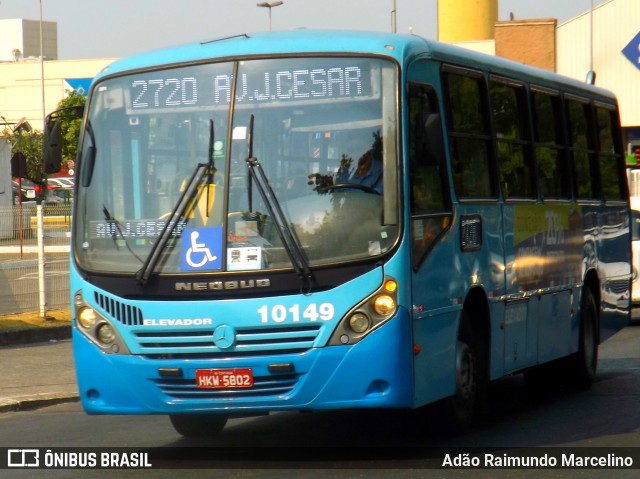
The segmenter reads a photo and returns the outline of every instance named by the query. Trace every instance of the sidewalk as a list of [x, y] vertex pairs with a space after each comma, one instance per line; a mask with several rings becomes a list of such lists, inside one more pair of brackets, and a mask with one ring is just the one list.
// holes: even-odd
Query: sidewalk
[[[2, 330], [0, 332], [0, 367], [2, 371], [2, 380], [0, 384], [0, 413], [37, 408], [63, 402], [78, 401], [78, 396], [70, 337], [71, 330], [70, 321], [60, 325]], [[0, 317], [0, 321], [15, 321], [13, 316]]]

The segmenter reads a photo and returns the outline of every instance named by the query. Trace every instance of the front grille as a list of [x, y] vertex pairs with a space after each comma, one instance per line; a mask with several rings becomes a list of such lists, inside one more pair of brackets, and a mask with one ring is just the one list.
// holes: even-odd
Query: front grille
[[97, 304], [101, 309], [118, 322], [128, 326], [138, 326], [143, 324], [143, 318], [142, 311], [137, 307], [126, 304], [118, 300], [103, 294], [95, 292], [94, 297]]
[[193, 331], [148, 331], [138, 330], [133, 332], [136, 343], [135, 353], [144, 355], [150, 359], [209, 359], [225, 357], [248, 356], [264, 356], [278, 354], [301, 353], [306, 351], [313, 347], [320, 330], [320, 326], [314, 326], [289, 327], [237, 328], [235, 342], [232, 347], [224, 349], [219, 348], [213, 341], [215, 327]]
[[161, 378], [153, 380], [162, 393], [170, 397], [175, 400], [206, 400], [236, 398], [243, 398], [255, 396], [278, 396], [287, 394], [293, 390], [299, 379], [299, 375], [295, 374], [288, 374], [284, 375], [279, 375], [259, 377], [254, 377], [254, 386], [247, 389], [201, 389], [197, 387], [195, 379]]

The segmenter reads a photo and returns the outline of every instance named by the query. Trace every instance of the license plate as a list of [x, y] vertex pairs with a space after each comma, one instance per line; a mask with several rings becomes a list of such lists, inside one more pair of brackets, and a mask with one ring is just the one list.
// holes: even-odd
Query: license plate
[[196, 384], [199, 389], [227, 389], [250, 388], [254, 385], [252, 370], [248, 368], [236, 368], [234, 369], [216, 369], [196, 370]]

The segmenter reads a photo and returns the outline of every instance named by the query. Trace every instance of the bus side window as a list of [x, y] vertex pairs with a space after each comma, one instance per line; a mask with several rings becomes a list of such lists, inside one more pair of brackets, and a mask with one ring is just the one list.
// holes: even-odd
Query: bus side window
[[624, 174], [621, 170], [622, 161], [621, 156], [622, 147], [616, 139], [620, 137], [614, 128], [616, 111], [597, 106], [596, 109], [596, 118], [599, 144], [598, 147], [598, 155], [602, 193], [605, 200], [623, 200], [627, 194], [624, 184]]
[[450, 71], [446, 68], [443, 75], [446, 105], [448, 116], [449, 138], [451, 153], [452, 170], [456, 192], [460, 199], [493, 199], [497, 197], [492, 175], [491, 156], [491, 138], [488, 127], [490, 117], [487, 109], [486, 100], [487, 96], [483, 78], [480, 73]]
[[498, 167], [501, 190], [505, 198], [534, 198], [533, 175], [531, 164], [531, 151], [527, 124], [526, 120], [527, 114], [525, 91], [523, 86], [504, 83], [497, 79], [493, 79], [490, 85], [490, 95], [496, 139]]
[[536, 159], [539, 191], [542, 199], [570, 199], [572, 194], [567, 165], [560, 94], [550, 94], [533, 90], [532, 95], [535, 153]]
[[417, 267], [436, 240], [450, 224], [450, 201], [447, 188], [447, 180], [441, 117], [438, 111], [435, 93], [431, 87], [411, 82], [409, 86], [409, 140], [410, 194], [412, 222], [413, 265]]
[[594, 199], [599, 197], [596, 180], [594, 181], [597, 177], [592, 160], [594, 153], [590, 132], [590, 106], [588, 103], [576, 100], [567, 100], [567, 108], [569, 123], [569, 135], [571, 156], [573, 163], [574, 182], [576, 190], [576, 197], [579, 199]]

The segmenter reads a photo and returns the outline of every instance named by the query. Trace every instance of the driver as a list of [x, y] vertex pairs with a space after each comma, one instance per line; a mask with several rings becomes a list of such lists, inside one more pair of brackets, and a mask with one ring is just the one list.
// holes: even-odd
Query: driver
[[356, 168], [352, 169], [348, 166], [341, 169], [336, 177], [336, 184], [356, 184], [368, 187], [376, 191], [377, 193], [382, 194], [383, 185], [382, 178], [383, 173], [382, 162], [382, 142], [380, 134], [374, 134], [375, 141], [372, 148], [365, 152], [358, 160]]

